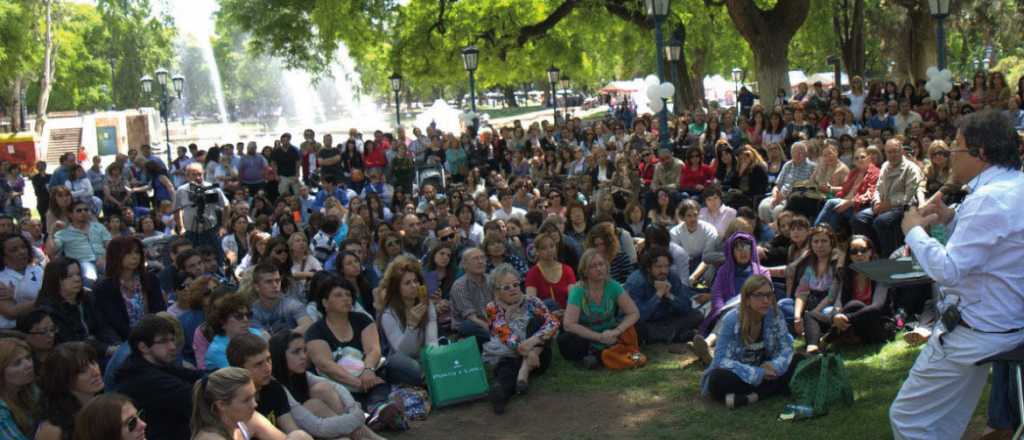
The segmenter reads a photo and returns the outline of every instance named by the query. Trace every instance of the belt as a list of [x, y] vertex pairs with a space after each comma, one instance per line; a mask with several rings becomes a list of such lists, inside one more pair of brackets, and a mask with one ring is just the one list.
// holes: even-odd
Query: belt
[[1024, 328], [1018, 328], [1009, 330], [999, 331], [986, 331], [977, 329], [968, 324], [964, 319], [960, 319], [958, 325], [973, 331], [981, 333], [994, 334], [1007, 334], [1016, 333], [1024, 330]]

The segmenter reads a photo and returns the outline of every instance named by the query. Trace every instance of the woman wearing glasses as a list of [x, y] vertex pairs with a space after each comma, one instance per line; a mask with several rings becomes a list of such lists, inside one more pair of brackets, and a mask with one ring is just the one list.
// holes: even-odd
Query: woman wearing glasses
[[[104, 390], [104, 382], [97, 360], [97, 354], [88, 344], [80, 342], [71, 342], [59, 345], [53, 353], [42, 365], [39, 381], [41, 390], [42, 422], [35, 434], [35, 440], [55, 440], [70, 439], [74, 428], [75, 415], [87, 403]], [[94, 423], [90, 420], [84, 423]]]
[[513, 394], [526, 394], [531, 374], [538, 375], [543, 373], [551, 363], [551, 340], [557, 332], [559, 325], [558, 319], [548, 311], [542, 300], [535, 296], [525, 296], [520, 288], [519, 275], [515, 268], [508, 264], [503, 264], [496, 267], [488, 277], [488, 285], [496, 298], [485, 307], [487, 319], [490, 324], [491, 339], [483, 346], [483, 358], [487, 362], [495, 365], [495, 382], [490, 391], [490, 397], [496, 414], [501, 414]]
[[738, 308], [730, 311], [723, 317], [720, 332], [720, 340], [716, 346], [714, 359], [705, 372], [701, 381], [702, 394], [723, 402], [731, 409], [755, 402], [766, 397], [787, 392], [789, 380], [796, 364], [793, 358], [793, 339], [777, 306], [770, 278], [760, 275], [753, 275], [745, 282], [740, 290], [740, 303]]
[[[853, 270], [847, 266], [842, 271], [842, 289], [835, 305], [835, 311], [830, 317], [832, 331], [837, 337], [852, 331], [855, 338], [864, 343], [878, 343], [893, 339], [895, 327], [886, 286], [875, 282], [862, 273]], [[857, 235], [851, 238], [848, 249], [846, 262], [851, 263], [865, 263], [877, 258], [871, 240], [865, 236]]]
[[204, 361], [204, 369], [211, 370], [227, 367], [228, 363], [226, 352], [230, 339], [248, 332], [267, 339], [265, 335], [251, 325], [252, 312], [249, 306], [249, 302], [240, 294], [228, 294], [214, 301], [204, 327], [197, 328], [197, 333], [202, 332], [203, 336], [210, 342], [203, 356], [199, 354], [197, 349], [196, 358], [202, 357]]
[[128, 398], [120, 394], [113, 393], [97, 396], [89, 401], [76, 416], [74, 440], [146, 440], [146, 424], [142, 418], [142, 412], [138, 410]]
[[858, 148], [854, 153], [855, 168], [847, 175], [835, 197], [827, 201], [814, 222], [815, 226], [826, 222], [835, 231], [839, 229], [841, 219], [848, 223], [853, 215], [871, 204], [876, 191], [879, 169], [870, 158], [866, 149]]

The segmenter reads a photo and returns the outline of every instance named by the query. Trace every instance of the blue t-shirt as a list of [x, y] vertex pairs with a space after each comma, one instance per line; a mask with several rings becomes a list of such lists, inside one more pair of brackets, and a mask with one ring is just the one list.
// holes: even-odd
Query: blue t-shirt
[[[209, 345], [207, 351], [205, 358], [205, 363], [204, 368], [211, 371], [230, 366], [226, 357], [226, 349], [229, 343], [229, 338], [225, 335], [216, 335]], [[249, 327], [249, 333], [262, 337], [262, 333], [257, 328]]]

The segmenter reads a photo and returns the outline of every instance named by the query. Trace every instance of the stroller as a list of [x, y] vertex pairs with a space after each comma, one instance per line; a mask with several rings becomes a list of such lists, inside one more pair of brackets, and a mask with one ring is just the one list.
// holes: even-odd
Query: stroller
[[444, 194], [445, 190], [446, 182], [445, 170], [442, 164], [430, 163], [423, 163], [421, 162], [416, 164], [413, 193], [418, 193], [423, 186], [427, 184], [432, 184], [437, 190], [437, 194]]

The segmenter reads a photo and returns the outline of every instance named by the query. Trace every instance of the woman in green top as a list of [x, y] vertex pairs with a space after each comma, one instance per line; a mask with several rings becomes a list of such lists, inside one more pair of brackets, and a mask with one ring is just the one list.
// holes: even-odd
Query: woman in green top
[[639, 317], [639, 311], [629, 295], [624, 290], [621, 284], [610, 278], [608, 262], [597, 250], [589, 249], [583, 253], [579, 265], [579, 282], [570, 288], [563, 323], [564, 330], [557, 339], [561, 355], [569, 361], [580, 362], [587, 368], [595, 368], [600, 365], [599, 351], [615, 344], [620, 335], [636, 323]]

